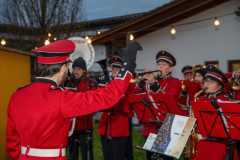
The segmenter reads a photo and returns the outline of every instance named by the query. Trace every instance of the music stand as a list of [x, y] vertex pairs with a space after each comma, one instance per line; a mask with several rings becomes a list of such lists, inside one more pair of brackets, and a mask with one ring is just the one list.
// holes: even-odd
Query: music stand
[[110, 152], [111, 158], [112, 160], [112, 153], [113, 155], [112, 147], [113, 149], [112, 144], [112, 122], [111, 120], [112, 116], [116, 116], [116, 113], [121, 113], [125, 115], [126, 115], [130, 112], [129, 111], [125, 106], [124, 103], [126, 103], [127, 99], [125, 95], [122, 96], [122, 97], [117, 104], [116, 104], [112, 107], [102, 110], [98, 111], [101, 112], [108, 112], [109, 114], [110, 123], [109, 125], [110, 133], [110, 137], [108, 137], [110, 141]]
[[157, 124], [154, 134], [158, 132], [160, 128], [160, 124], [162, 124], [164, 120], [167, 115], [167, 113], [170, 113], [178, 115], [182, 115], [182, 114], [179, 108], [173, 98], [171, 94], [168, 93], [164, 94], [163, 93], [155, 94], [149, 93], [151, 94], [144, 93], [140, 93], [142, 94], [136, 94], [127, 96], [131, 106], [135, 111], [139, 120], [141, 124], [147, 124], [139, 142], [137, 147], [134, 147], [134, 148], [143, 150], [155, 153], [152, 158], [153, 159], [159, 159], [160, 157], [159, 156], [163, 153], [160, 153], [144, 149], [145, 148], [139, 147], [147, 140], [143, 140], [143, 136], [149, 124]]
[[119, 101], [112, 107], [99, 111], [102, 112], [112, 112], [113, 116], [114, 114], [114, 117], [116, 112], [121, 113], [127, 115], [129, 113], [129, 109], [123, 104], [127, 103], [127, 99], [128, 100], [126, 96], [124, 94]]
[[190, 99], [190, 101], [193, 101], [194, 100], [194, 96], [198, 91], [202, 90], [202, 88], [201, 83], [192, 81], [185, 81], [183, 82], [184, 84]]
[[[219, 102], [217, 103], [216, 99], [215, 99], [210, 102], [194, 102], [192, 101], [191, 103], [195, 117], [197, 118], [197, 122], [201, 132], [202, 136], [206, 138], [213, 138], [225, 140], [228, 140], [230, 149], [229, 155], [228, 157], [228, 152], [227, 154], [223, 156], [228, 160], [228, 159], [232, 160], [233, 158], [233, 146], [236, 142], [236, 141], [240, 140], [240, 124], [239, 120], [240, 110], [239, 104], [234, 102]], [[227, 148], [226, 151], [227, 152]]]
[[135, 111], [139, 120], [142, 124], [147, 124], [149, 120], [149, 119], [159, 121], [164, 121], [165, 117], [166, 117], [167, 113], [170, 113], [178, 115], [182, 115], [181, 111], [174, 100], [171, 94], [168, 93], [164, 94], [163, 93], [155, 94], [149, 93], [151, 94], [143, 93], [141, 94], [137, 94], [129, 95], [127, 96], [131, 106]]
[[[89, 128], [89, 122], [90, 116], [91, 115], [87, 114], [87, 127], [86, 131], [87, 135], [86, 138], [86, 142], [85, 140], [87, 147], [87, 160], [90, 160], [90, 142], [94, 140], [94, 138], [90, 136], [91, 130]], [[95, 82], [93, 79], [93, 77], [90, 77], [89, 83], [87, 85], [85, 80], [84, 82], [83, 89], [84, 92], [89, 91], [93, 91], [99, 89], [99, 86], [96, 80]]]

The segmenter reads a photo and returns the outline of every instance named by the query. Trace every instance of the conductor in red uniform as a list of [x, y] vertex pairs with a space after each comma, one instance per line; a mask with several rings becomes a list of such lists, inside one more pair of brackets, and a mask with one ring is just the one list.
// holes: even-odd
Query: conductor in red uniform
[[137, 50], [141, 49], [139, 43], [135, 41], [127, 46], [126, 53], [123, 64], [115, 79], [104, 89], [83, 93], [75, 93], [60, 87], [60, 84], [63, 84], [67, 76], [70, 54], [75, 50], [75, 44], [69, 40], [60, 40], [37, 49], [31, 50], [38, 56], [39, 70], [39, 76], [33, 84], [21, 88], [14, 92], [11, 98], [7, 111], [7, 127], [6, 148], [12, 159], [28, 160], [26, 159], [38, 160], [43, 159], [48, 160], [66, 160], [66, 149], [68, 138], [68, 133], [70, 129], [71, 117], [86, 115], [112, 106], [117, 103], [124, 93], [128, 85], [131, 78], [131, 74], [134, 70], [136, 66], [135, 62]]
[[[156, 80], [152, 74], [146, 74], [143, 78], [147, 79], [146, 80], [145, 82], [139, 84], [138, 86], [140, 89], [144, 89], [144, 92], [151, 93], [170, 93], [172, 96], [176, 104], [178, 100], [182, 89], [181, 88], [182, 85], [179, 79], [173, 78], [171, 73], [173, 69], [173, 66], [177, 65], [176, 64], [176, 60], [174, 56], [170, 53], [167, 51], [162, 50], [157, 53], [156, 58], [157, 65], [157, 69], [162, 71], [162, 73], [159, 72]], [[146, 130], [144, 134], [144, 136], [148, 137], [150, 133], [154, 133], [156, 125], [152, 124], [150, 124]], [[152, 154], [151, 152], [147, 152], [147, 160], [151, 160], [151, 156]], [[172, 160], [174, 158], [168, 157], [164, 157], [164, 159], [171, 159]], [[144, 125], [143, 130], [144, 132], [146, 124]], [[148, 84], [147, 86], [145, 83], [146, 81]], [[150, 69], [147, 68], [145, 71]], [[184, 111], [180, 109], [179, 107], [180, 111]]]
[[[130, 139], [129, 118], [133, 114], [130, 114], [130, 108], [129, 104], [125, 95], [133, 94], [135, 90], [136, 86], [135, 83], [129, 83], [124, 95], [120, 100], [118, 103], [113, 106], [111, 108], [117, 112], [103, 112], [99, 123], [98, 132], [101, 136], [102, 147], [103, 151], [104, 160], [125, 160], [125, 155], [127, 151], [127, 146]], [[110, 60], [110, 61], [112, 68], [112, 73], [113, 79], [115, 79], [117, 75], [121, 68], [120, 68], [123, 62], [122, 58], [118, 56], [113, 56]], [[133, 150], [132, 146], [128, 149]], [[133, 112], [131, 109], [131, 113]]]

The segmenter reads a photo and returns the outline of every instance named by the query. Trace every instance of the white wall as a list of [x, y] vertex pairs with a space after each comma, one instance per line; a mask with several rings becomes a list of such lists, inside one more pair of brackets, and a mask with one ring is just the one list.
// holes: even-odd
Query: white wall
[[[227, 72], [228, 68], [228, 60], [240, 59], [240, 18], [234, 14], [232, 15], [218, 18], [220, 24], [217, 28], [214, 24], [214, 19], [193, 24], [183, 26], [175, 27], [176, 31], [175, 35], [170, 34], [171, 26], [167, 27], [144, 36], [136, 40], [142, 45], [143, 51], [138, 51], [137, 62], [137, 69], [145, 68], [148, 67], [155, 71], [156, 67], [156, 54], [161, 50], [166, 50], [173, 54], [177, 60], [177, 64], [173, 70], [173, 76], [180, 79], [183, 79], [183, 76], [181, 72], [182, 67], [186, 65], [204, 64], [205, 61], [212, 61], [219, 60], [219, 68], [223, 70], [223, 72]], [[240, 5], [240, 0], [234, 0], [229, 2], [228, 2], [214, 8], [201, 13], [197, 15], [179, 22], [177, 24], [185, 23], [213, 17], [222, 15], [232, 13], [237, 10]]]

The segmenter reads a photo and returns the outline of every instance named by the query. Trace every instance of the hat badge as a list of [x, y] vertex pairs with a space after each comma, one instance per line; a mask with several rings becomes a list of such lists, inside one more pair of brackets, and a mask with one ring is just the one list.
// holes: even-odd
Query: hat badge
[[212, 66], [210, 66], [210, 69], [212, 69]]
[[117, 60], [117, 57], [114, 58]]
[[162, 51], [162, 54], [164, 54], [164, 51]]

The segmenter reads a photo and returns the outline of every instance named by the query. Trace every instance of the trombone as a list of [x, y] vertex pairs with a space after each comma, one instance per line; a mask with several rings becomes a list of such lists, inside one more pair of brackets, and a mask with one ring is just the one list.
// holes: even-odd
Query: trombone
[[[162, 75], [162, 71], [160, 70], [155, 70], [153, 71], [149, 70], [149, 71], [141, 73], [137, 73], [135, 70], [134, 73], [132, 75], [132, 80], [131, 78], [130, 83], [139, 83], [146, 80], [146, 79], [141, 78], [143, 79], [139, 79], [140, 76], [145, 76], [143, 75], [148, 74], [156, 72], [160, 72], [160, 77]], [[156, 78], [155, 75], [154, 77]]]

